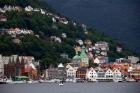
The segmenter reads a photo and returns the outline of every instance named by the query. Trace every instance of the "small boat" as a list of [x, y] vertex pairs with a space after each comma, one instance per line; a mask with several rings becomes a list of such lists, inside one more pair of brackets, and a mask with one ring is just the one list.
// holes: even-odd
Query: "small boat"
[[12, 79], [7, 79], [6, 82], [6, 84], [13, 84], [13, 83]]
[[136, 82], [136, 80], [132, 78], [126, 78], [126, 81], [129, 82]]
[[63, 86], [64, 85], [62, 81], [59, 83], [59, 86]]
[[63, 83], [59, 83], [59, 86], [63, 86], [64, 84]]

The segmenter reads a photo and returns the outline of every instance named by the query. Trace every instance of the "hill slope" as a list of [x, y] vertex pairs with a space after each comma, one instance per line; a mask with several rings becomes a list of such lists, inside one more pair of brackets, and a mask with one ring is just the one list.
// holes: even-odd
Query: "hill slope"
[[[43, 6], [41, 2], [37, 0], [1, 0], [0, 3], [1, 8], [5, 5], [20, 6], [22, 9], [19, 11], [7, 11], [7, 12], [3, 14], [7, 17], [7, 21], [5, 22], [0, 22], [0, 29], [4, 28], [6, 29], [15, 28], [30, 29], [32, 30], [34, 34], [28, 35], [19, 35], [15, 37], [11, 37], [10, 35], [6, 34], [0, 34], [0, 54], [7, 55], [15, 54], [22, 55], [31, 55], [35, 57], [36, 59], [40, 59], [43, 66], [42, 68], [46, 68], [47, 67], [51, 64], [56, 64], [61, 62], [64, 63], [69, 62], [69, 59], [63, 58], [59, 55], [64, 54], [68, 54], [69, 58], [71, 58], [75, 55], [74, 46], [78, 46], [80, 45], [76, 43], [76, 40], [90, 40], [94, 43], [93, 44], [97, 42], [98, 41], [105, 41], [109, 43], [110, 49], [108, 52], [108, 54], [110, 61], [112, 61], [117, 58], [122, 57], [126, 57], [129, 55], [134, 55], [134, 53], [129, 50], [125, 48], [121, 45], [124, 51], [120, 53], [116, 52], [116, 47], [119, 43], [120, 46], [120, 42], [117, 41], [112, 39], [112, 38], [107, 36], [102, 33], [97, 32], [96, 29], [89, 28], [88, 26], [86, 30], [85, 29], [81, 24], [79, 24], [74, 22], [67, 19], [68, 20], [69, 24], [65, 24], [59, 21], [61, 20], [56, 20], [56, 22], [52, 21], [53, 17], [57, 15], [61, 18], [67, 20], [62, 16], [58, 15], [55, 13], [49, 10], [49, 6], [48, 8], [44, 7]], [[31, 11], [33, 12], [28, 12], [24, 11], [24, 8], [29, 5], [35, 8], [42, 8], [45, 10], [47, 10], [46, 13], [51, 13], [51, 15], [42, 14], [39, 12]], [[20, 43], [16, 43], [12, 41], [16, 39], [20, 40]], [[61, 40], [61, 42], [58, 41], [60, 40], [54, 40], [53, 37], [57, 38]], [[65, 38], [61, 35], [66, 34]]]

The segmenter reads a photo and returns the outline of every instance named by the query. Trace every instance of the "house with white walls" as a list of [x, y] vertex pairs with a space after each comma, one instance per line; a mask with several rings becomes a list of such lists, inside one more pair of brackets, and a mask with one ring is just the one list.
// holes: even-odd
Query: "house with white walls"
[[113, 72], [113, 80], [116, 82], [121, 82], [122, 80], [122, 74], [120, 70], [118, 69], [114, 69]]
[[88, 69], [86, 75], [86, 79], [89, 81], [97, 81], [97, 77], [98, 77], [97, 73], [94, 68], [92, 68], [92, 67]]
[[105, 73], [105, 78], [109, 80], [113, 80], [113, 71], [111, 69], [107, 69]]
[[71, 65], [67, 65], [66, 70], [67, 77], [66, 81], [68, 82], [72, 82], [75, 81], [77, 68], [72, 67]]
[[28, 12], [30, 12], [34, 10], [31, 6], [27, 6], [26, 8], [25, 6], [25, 11]]

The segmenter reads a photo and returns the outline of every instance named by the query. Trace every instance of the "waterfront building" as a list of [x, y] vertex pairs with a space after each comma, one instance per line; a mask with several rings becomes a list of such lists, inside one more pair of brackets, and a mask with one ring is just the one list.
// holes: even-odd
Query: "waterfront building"
[[86, 67], [80, 67], [82, 68], [78, 68], [76, 72], [76, 76], [77, 80], [78, 80], [82, 81], [86, 79], [86, 75], [87, 69]]
[[129, 66], [130, 68], [130, 63], [121, 63], [115, 62], [110, 65], [112, 69], [113, 68], [120, 69], [121, 70], [128, 71]]
[[58, 76], [58, 68], [50, 68], [52, 67], [48, 68], [48, 79], [56, 79]]
[[117, 82], [122, 81], [122, 74], [120, 70], [118, 69], [114, 69], [113, 72], [113, 80]]
[[135, 69], [129, 72], [129, 78], [132, 78], [136, 80], [140, 80], [140, 69]]
[[91, 67], [91, 68], [88, 69], [86, 73], [86, 79], [89, 81], [97, 81], [97, 77], [98, 77], [97, 73], [95, 69]]
[[62, 63], [61, 62], [58, 66], [58, 77], [57, 78], [61, 80], [66, 80], [66, 74], [67, 76], [66, 71], [66, 70]]
[[75, 80], [76, 76], [76, 74], [77, 68], [72, 67], [71, 65], [67, 65], [66, 71], [67, 75], [67, 81], [71, 81]]
[[46, 70], [43, 70], [43, 74], [42, 74], [41, 78], [46, 79], [50, 78], [48, 76], [48, 69], [44, 69]]
[[101, 68], [98, 68], [97, 71], [98, 78], [96, 79], [99, 81], [105, 81], [106, 80], [105, 75], [105, 70]]
[[97, 81], [113, 81], [113, 71], [112, 70], [107, 68], [105, 69], [103, 69], [99, 67], [98, 69], [97, 67], [97, 72], [98, 78], [97, 76]]
[[105, 73], [105, 78], [108, 80], [113, 80], [113, 71], [111, 69], [107, 69]]
[[65, 80], [66, 78], [66, 70], [62, 63], [61, 62], [58, 66], [58, 68], [51, 68], [51, 66], [48, 70], [48, 79], [56, 79]]
[[1, 74], [7, 76], [7, 77], [16, 76], [20, 76], [24, 75], [29, 77], [32, 78], [36, 78], [37, 76], [37, 71], [36, 67], [39, 66], [39, 62], [37, 62], [33, 59], [35, 58], [31, 56], [20, 56], [16, 55], [6, 56], [2, 56], [1, 54], [0, 59], [0, 65], [2, 69], [0, 69], [3, 73]]

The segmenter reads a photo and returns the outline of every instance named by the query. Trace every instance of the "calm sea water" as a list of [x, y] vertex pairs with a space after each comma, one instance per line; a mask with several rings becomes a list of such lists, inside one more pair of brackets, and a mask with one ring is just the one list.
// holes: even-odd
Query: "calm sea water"
[[64, 86], [60, 86], [56, 83], [47, 83], [31, 84], [18, 84], [4, 85], [0, 85], [0, 93], [140, 93], [140, 83], [118, 83], [110, 82], [112, 83], [103, 82], [101, 83], [65, 83]]
[[46, 0], [51, 6], [59, 12], [68, 17], [79, 22], [87, 24], [90, 26], [97, 28], [99, 32], [100, 31], [103, 32], [113, 37], [122, 41], [127, 46], [140, 54], [140, 0]]

